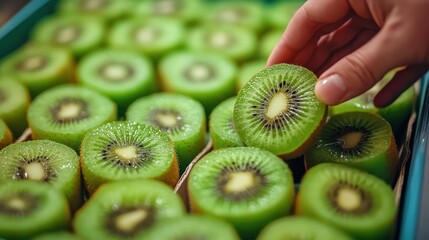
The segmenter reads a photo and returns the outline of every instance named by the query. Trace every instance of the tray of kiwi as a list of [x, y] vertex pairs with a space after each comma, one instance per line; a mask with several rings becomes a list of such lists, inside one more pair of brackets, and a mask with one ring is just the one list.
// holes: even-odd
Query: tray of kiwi
[[390, 73], [368, 92], [339, 106], [328, 107], [317, 99], [313, 90], [318, 77], [301, 66], [280, 64], [264, 69], [266, 58], [294, 11], [302, 4], [303, 0], [278, 1], [152, 0], [32, 0], [0, 30], [0, 200], [0, 239], [259, 239], [295, 239], [319, 237], [323, 239], [408, 239], [425, 235], [429, 196], [424, 189], [429, 185], [429, 167], [423, 164], [426, 158], [428, 75], [402, 95], [388, 107], [378, 110], [371, 103], [375, 93], [389, 81], [397, 69]]

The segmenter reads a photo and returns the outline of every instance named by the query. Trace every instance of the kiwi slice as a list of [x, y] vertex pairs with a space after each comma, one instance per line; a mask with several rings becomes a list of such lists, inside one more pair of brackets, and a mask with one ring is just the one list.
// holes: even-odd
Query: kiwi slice
[[315, 219], [310, 218], [305, 216], [290, 216], [278, 219], [268, 224], [257, 237], [257, 240], [285, 240], [308, 239], [324, 239], [347, 240], [351, 240], [353, 239], [341, 231], [329, 225]]
[[208, 25], [196, 27], [189, 32], [187, 44], [188, 49], [199, 51], [212, 51], [223, 55], [237, 62], [243, 62], [250, 59], [255, 55], [257, 48], [257, 38], [254, 33], [240, 26], [224, 25], [213, 25]]
[[240, 67], [238, 71], [237, 86], [237, 94], [246, 83], [250, 80], [253, 75], [265, 68], [266, 60], [255, 60], [243, 63]]
[[381, 117], [371, 113], [363, 112], [348, 112], [341, 114], [332, 116], [320, 134], [310, 147], [305, 154], [305, 162], [307, 169], [324, 162], [333, 162], [343, 164], [360, 169], [379, 177], [389, 183], [393, 182], [399, 162], [399, 156], [394, 136], [389, 124]]
[[9, 239], [29, 239], [43, 233], [54, 231], [66, 230], [68, 228], [70, 219], [70, 212], [65, 198], [58, 190], [43, 183], [32, 181], [7, 181], [0, 183], [0, 236]]
[[263, 70], [255, 74], [241, 90], [238, 94], [233, 113], [234, 124], [241, 139], [247, 146], [253, 146], [268, 150], [286, 159], [290, 159], [295, 158], [303, 154], [315, 137], [320, 131], [325, 122], [327, 111], [327, 106], [316, 98], [314, 91], [317, 78], [313, 73], [305, 68], [299, 66], [286, 64], [277, 64]]
[[272, 29], [276, 29], [281, 30], [283, 31], [296, 11], [305, 3], [305, 0], [290, 0], [286, 1], [279, 1], [271, 6], [266, 12], [266, 19], [268, 23], [268, 24]]
[[393, 191], [385, 182], [374, 176], [363, 171], [339, 164], [329, 163], [322, 163], [308, 170], [301, 183], [296, 203], [297, 213], [303, 215], [320, 220], [339, 229], [348, 234], [355, 239], [386, 239], [396, 215], [396, 210]]
[[68, 48], [76, 58], [80, 58], [89, 52], [98, 48], [103, 44], [105, 32], [105, 28], [103, 22], [97, 18], [86, 16], [78, 15], [61, 16], [57, 15], [55, 16], [51, 16], [44, 19], [39, 23], [36, 26], [32, 33], [32, 40], [37, 43], [61, 46]]
[[33, 240], [73, 240], [83, 240], [80, 237], [70, 232], [64, 231], [60, 231], [58, 232], [51, 232], [40, 235], [34, 238], [31, 239]]
[[158, 128], [166, 132], [172, 140], [179, 160], [180, 173], [184, 171], [188, 165], [205, 146], [206, 132], [206, 118], [203, 106], [197, 101], [187, 96], [173, 93], [156, 93], [151, 95], [141, 98], [132, 103], [128, 109], [126, 115], [127, 120], [149, 124]]
[[0, 118], [0, 149], [2, 149], [10, 144], [15, 140], [11, 131], [5, 122]]
[[277, 43], [281, 38], [283, 34], [283, 31], [275, 29], [268, 32], [264, 34], [261, 38], [258, 51], [259, 52], [259, 56], [264, 59], [268, 59], [273, 49]]
[[238, 1], [215, 1], [210, 5], [208, 6], [209, 10], [204, 18], [205, 22], [218, 24], [229, 25], [235, 25], [243, 27], [255, 32], [261, 32], [266, 27], [264, 16], [264, 7], [262, 2], [254, 1], [248, 1], [240, 0]]
[[179, 196], [175, 193], [171, 187], [161, 182], [153, 180], [125, 180], [121, 181], [107, 183], [101, 186], [97, 191], [77, 214], [73, 221], [73, 225], [76, 233], [83, 238], [88, 239], [146, 239], [145, 236], [156, 223], [172, 218], [183, 216], [185, 213], [185, 208], [183, 203]]
[[189, 96], [201, 102], [206, 110], [206, 114], [210, 113], [214, 107], [224, 100], [234, 95], [235, 91], [235, 80], [237, 69], [236, 65], [230, 60], [218, 54], [206, 52], [196, 52], [183, 50], [179, 52], [172, 53], [160, 60], [158, 67], [163, 91], [174, 92]]
[[17, 138], [22, 134], [27, 127], [28, 124], [26, 119], [27, 111], [30, 101], [30, 97], [28, 89], [21, 83], [10, 77], [1, 77], [0, 82], [0, 118], [3, 119], [10, 129], [14, 137]]
[[236, 97], [232, 97], [222, 102], [211, 112], [209, 120], [209, 125], [210, 135], [213, 141], [213, 147], [216, 149], [232, 147], [237, 147], [244, 146], [234, 126], [233, 117], [233, 110], [236, 99]]
[[275, 219], [290, 213], [294, 197], [294, 188], [292, 174], [288, 167], [280, 158], [269, 152], [261, 149], [249, 147], [237, 147], [220, 149], [210, 152], [196, 163], [189, 176], [188, 188], [191, 212], [201, 213], [221, 218], [233, 224], [242, 239], [254, 239], [263, 227], [271, 221]]
[[71, 147], [77, 151], [84, 136], [87, 132], [99, 126], [116, 118], [116, 105], [108, 98], [92, 90], [70, 84], [66, 84], [48, 90], [41, 94], [33, 100], [29, 107], [27, 116], [30, 128], [32, 129], [32, 139], [50, 139], [64, 144]]
[[42, 46], [38, 45], [19, 49], [7, 57], [1, 62], [0, 69], [1, 73], [9, 76], [23, 83], [28, 89], [32, 97], [34, 97], [43, 91], [54, 86], [65, 83], [70, 82], [74, 80], [73, 67], [74, 69], [74, 61], [70, 52], [65, 49], [49, 46]]
[[201, 215], [186, 215], [188, 216], [179, 217], [162, 221], [157, 224], [152, 228], [147, 236], [145, 236], [145, 239], [150, 240], [157, 240], [161, 239], [166, 240], [189, 239], [214, 240], [239, 240], [240, 238], [232, 225], [218, 218]]
[[157, 60], [164, 55], [182, 47], [184, 41], [185, 27], [183, 23], [178, 20], [165, 18], [152, 18], [150, 19], [128, 19], [118, 22], [113, 26], [107, 39], [108, 45], [111, 47], [123, 50], [130, 50], [150, 57], [155, 60]]
[[82, 85], [97, 91], [113, 100], [118, 105], [118, 112], [120, 116], [124, 114], [128, 105], [138, 98], [149, 94], [155, 91], [156, 87], [153, 65], [149, 59], [136, 53], [112, 49], [104, 49], [90, 54], [84, 57], [78, 66], [78, 82]]
[[94, 17], [102, 20], [108, 22], [112, 22], [121, 18], [126, 17], [129, 7], [131, 7], [131, 1], [117, 0], [68, 0], [64, 1], [61, 1], [58, 8], [60, 14], [65, 15], [77, 15], [82, 16], [86, 15]]
[[63, 193], [67, 198], [72, 210], [76, 210], [81, 205], [82, 201], [79, 158], [76, 152], [68, 146], [49, 140], [35, 140], [11, 144], [0, 151], [0, 159], [2, 159], [2, 168], [0, 168], [0, 180], [33, 180], [48, 183]]
[[89, 132], [83, 140], [80, 153], [82, 170], [83, 175], [88, 192], [91, 194], [103, 183], [110, 181], [125, 179], [133, 179], [154, 178], [165, 182], [171, 186], [175, 186], [179, 177], [179, 170], [173, 143], [167, 134], [161, 130], [146, 124], [128, 121], [115, 121], [103, 125]]

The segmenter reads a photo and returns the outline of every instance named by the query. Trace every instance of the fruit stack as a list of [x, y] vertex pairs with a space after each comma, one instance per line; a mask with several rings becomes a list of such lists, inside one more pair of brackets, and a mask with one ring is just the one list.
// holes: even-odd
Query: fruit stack
[[265, 61], [293, 13], [304, 1], [292, 0], [267, 4], [255, 1], [143, 0], [64, 0], [59, 2], [57, 12], [37, 23], [26, 44], [0, 61], [0, 237], [12, 239], [295, 239], [319, 237], [323, 239], [385, 239], [391, 234], [397, 212], [393, 191], [400, 163], [398, 148], [403, 142], [405, 126], [414, 108], [415, 94], [412, 88], [387, 108], [377, 109], [370, 104], [374, 90], [340, 106], [329, 108], [316, 98], [313, 90], [317, 79], [313, 73], [300, 66], [280, 64], [264, 69]]

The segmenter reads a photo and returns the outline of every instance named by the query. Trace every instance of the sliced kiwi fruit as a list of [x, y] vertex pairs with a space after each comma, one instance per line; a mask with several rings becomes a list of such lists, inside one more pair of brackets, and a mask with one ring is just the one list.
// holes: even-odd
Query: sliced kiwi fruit
[[29, 125], [32, 130], [32, 139], [50, 139], [64, 144], [71, 147], [77, 151], [84, 136], [87, 132], [105, 123], [116, 119], [116, 104], [106, 97], [92, 90], [74, 85], [70, 84], [66, 84], [52, 88], [41, 94], [33, 100], [29, 107], [27, 117]]
[[286, 64], [277, 64], [263, 70], [255, 74], [245, 85], [238, 94], [234, 109], [233, 117], [235, 126], [241, 140], [248, 146], [259, 147], [270, 151], [286, 159], [290, 159], [298, 157], [303, 154], [322, 128], [325, 122], [327, 111], [327, 106], [316, 98], [314, 91], [317, 78], [313, 73], [305, 68], [299, 66]]
[[29, 239], [43, 233], [54, 231], [66, 230], [69, 226], [70, 218], [70, 211], [65, 197], [57, 189], [53, 188], [46, 184], [34, 181], [5, 181], [0, 184], [0, 236], [9, 239]]
[[79, 158], [76, 152], [68, 146], [49, 140], [34, 140], [22, 142], [12, 144], [0, 151], [0, 158], [2, 161], [0, 171], [0, 180], [29, 180], [38, 181], [51, 184], [54, 187], [62, 192], [67, 198], [72, 210], [76, 210], [82, 204], [82, 194], [80, 174], [80, 167]]
[[396, 214], [396, 210], [393, 191], [385, 182], [374, 176], [363, 171], [339, 164], [329, 163], [322, 163], [308, 170], [301, 183], [296, 204], [296, 210], [299, 215], [303, 215], [320, 220], [341, 230], [355, 239], [386, 239], [392, 226]]
[[267, 225], [258, 236], [256, 240], [285, 240], [308, 239], [324, 239], [347, 240], [352, 240], [352, 238], [341, 231], [329, 225], [315, 219], [304, 216], [288, 216], [275, 220]]
[[32, 97], [34, 97], [43, 91], [54, 86], [65, 83], [74, 81], [74, 73], [73, 75], [74, 62], [73, 57], [70, 52], [65, 49], [51, 46], [46, 46], [36, 45], [38, 46], [24, 47], [19, 49], [8, 56], [0, 63], [0, 72], [17, 80], [24, 84], [28, 89]]
[[83, 140], [80, 153], [83, 177], [89, 194], [91, 194], [103, 183], [116, 180], [127, 179], [142, 179], [151, 178], [163, 181], [173, 187], [177, 182], [179, 178], [179, 169], [173, 142], [166, 133], [159, 129], [152, 126], [140, 123], [128, 121], [115, 121], [103, 125], [89, 132]]
[[31, 239], [34, 240], [82, 240], [82, 238], [81, 238], [75, 234], [65, 231], [60, 231], [56, 232], [50, 232], [39, 235], [36, 237]]
[[272, 30], [266, 33], [261, 37], [258, 51], [259, 57], [263, 58], [264, 59], [268, 59], [272, 51], [277, 43], [281, 38], [283, 34], [283, 30], [279, 30], [275, 29], [277, 30]]
[[343, 164], [360, 169], [376, 176], [384, 180], [389, 183], [393, 182], [399, 163], [399, 156], [394, 136], [389, 124], [381, 117], [371, 113], [363, 112], [349, 112], [332, 116], [317, 138], [310, 147], [305, 154], [305, 163], [307, 169], [324, 162], [333, 162]]
[[259, 59], [261, 60], [255, 60], [246, 62], [241, 65], [238, 71], [237, 84], [236, 83], [237, 92], [243, 88], [243, 87], [251, 78], [254, 75], [265, 68], [266, 60]]
[[10, 77], [6, 77], [2, 76], [0, 80], [0, 117], [7, 124], [15, 138], [19, 138], [26, 128], [28, 124], [26, 119], [27, 111], [30, 101], [30, 97], [28, 89], [24, 85], [18, 81]]
[[60, 14], [65, 15], [73, 15], [86, 16], [84, 15], [95, 17], [109, 23], [120, 19], [127, 16], [128, 8], [132, 6], [131, 1], [117, 0], [67, 0], [65, 1], [61, 1], [58, 7]]
[[204, 109], [201, 103], [185, 95], [163, 92], [165, 93], [156, 93], [139, 99], [132, 103], [127, 110], [126, 119], [130, 121], [140, 122], [154, 126], [166, 132], [172, 140], [179, 160], [180, 172], [183, 172], [189, 164], [205, 146], [206, 132], [206, 118]]
[[214, 24], [210, 25], [205, 25], [196, 27], [190, 31], [187, 40], [187, 47], [192, 50], [199, 51], [209, 51], [216, 52], [237, 62], [243, 62], [250, 59], [255, 56], [257, 49], [257, 38], [254, 33], [240, 26], [224, 25], [217, 25]]
[[128, 105], [138, 98], [150, 94], [156, 90], [156, 86], [153, 65], [149, 59], [136, 53], [112, 49], [104, 49], [92, 53], [84, 57], [78, 66], [78, 82], [82, 85], [97, 91], [110, 98], [117, 104], [119, 117], [124, 114]]
[[2, 149], [12, 143], [13, 143], [14, 139], [14, 137], [11, 131], [6, 123], [0, 118], [0, 149]]
[[163, 91], [174, 92], [189, 96], [199, 101], [203, 104], [207, 114], [209, 114], [215, 106], [224, 100], [234, 95], [235, 91], [234, 87], [237, 68], [233, 62], [225, 57], [214, 53], [204, 52], [197, 52], [184, 50], [167, 55], [160, 61], [158, 67], [161, 83], [161, 87]]
[[244, 145], [235, 129], [233, 119], [233, 110], [236, 99], [236, 97], [232, 97], [222, 102], [211, 112], [209, 120], [209, 129], [211, 138], [213, 141], [213, 147], [216, 149], [232, 147], [239, 147]]
[[154, 225], [165, 220], [182, 216], [185, 214], [185, 208], [183, 203], [179, 196], [175, 193], [171, 187], [161, 182], [153, 180], [124, 180], [122, 181], [112, 182], [102, 185], [84, 206], [79, 210], [74, 219], [73, 224], [75, 232], [84, 239], [146, 239], [145, 236]]
[[257, 1], [251, 1], [239, 0], [237, 1], [213, 1], [211, 5], [208, 6], [209, 9], [207, 13], [204, 17], [205, 22], [226, 25], [235, 25], [243, 27], [255, 32], [261, 32], [266, 27], [264, 16], [264, 7], [262, 3]]
[[196, 163], [189, 176], [188, 189], [191, 212], [200, 213], [218, 217], [232, 224], [243, 239], [254, 239], [261, 229], [271, 221], [282, 216], [289, 214], [294, 200], [294, 186], [291, 172], [285, 163], [277, 156], [265, 150], [249, 147], [238, 147], [214, 150], [206, 155]]
[[60, 16], [56, 15], [57, 16], [51, 16], [44, 19], [39, 23], [36, 26], [32, 33], [32, 40], [37, 43], [61, 46], [68, 48], [76, 58], [80, 58], [84, 55], [102, 46], [105, 35], [105, 28], [103, 22], [97, 18], [79, 15]]
[[117, 48], [123, 50], [130, 50], [150, 57], [155, 60], [157, 60], [164, 55], [180, 48], [183, 46], [185, 31], [185, 27], [183, 23], [178, 20], [173, 19], [159, 18], [143, 19], [137, 18], [135, 19], [128, 19], [118, 22], [113, 26], [107, 39], [108, 45], [113, 48]]
[[266, 12], [266, 22], [267, 20], [269, 26], [273, 29], [284, 30], [288, 24], [294, 14], [305, 2], [305, 0], [291, 0], [287, 1], [279, 1], [276, 3], [272, 4]]
[[202, 215], [188, 215], [186, 216], [174, 218], [162, 221], [155, 225], [145, 237], [148, 240], [156, 240], [160, 239], [167, 240], [188, 239], [215, 240], [239, 240], [240, 238], [232, 225], [218, 218]]

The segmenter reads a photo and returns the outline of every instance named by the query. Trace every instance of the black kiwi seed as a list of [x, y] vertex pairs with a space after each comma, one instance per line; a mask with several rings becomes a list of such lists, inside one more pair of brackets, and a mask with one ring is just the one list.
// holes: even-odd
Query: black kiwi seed
[[[57, 177], [55, 171], [50, 166], [50, 161], [49, 157], [45, 156], [38, 156], [32, 159], [28, 159], [22, 158], [16, 168], [16, 173], [14, 177], [14, 179], [29, 179], [47, 182], [51, 181]], [[42, 171], [38, 171], [43, 173], [43, 175], [35, 175], [35, 176], [30, 173], [28, 167], [38, 168], [42, 168]]]
[[[332, 206], [339, 214], [350, 215], [363, 215], [368, 214], [372, 207], [372, 197], [370, 193], [364, 190], [360, 187], [356, 185], [353, 185], [344, 181], [340, 181], [327, 192], [327, 196]], [[340, 194], [345, 191], [350, 191], [356, 193], [360, 198], [360, 202], [358, 206], [349, 207], [349, 208], [342, 206], [339, 202]]]
[[[141, 206], [123, 206], [116, 209], [109, 213], [108, 217], [106, 219], [106, 229], [111, 233], [118, 236], [123, 237], [130, 237], [138, 233], [141, 229], [145, 229], [151, 226], [155, 221], [155, 210], [153, 207]], [[133, 214], [137, 216], [138, 214], [146, 216], [142, 220], [135, 222], [130, 223], [128, 220], [127, 226], [118, 226], [120, 222], [121, 217], [126, 217]]]
[[15, 67], [17, 70], [31, 72], [36, 71], [43, 68], [47, 64], [48, 60], [46, 57], [39, 55], [34, 55], [30, 57], [28, 57], [26, 58], [21, 61], [18, 62]]
[[[179, 112], [173, 109], [156, 109], [152, 111], [151, 112], [149, 116], [149, 121], [153, 124], [157, 126], [159, 128], [171, 134], [173, 133], [180, 132], [183, 127], [184, 122], [182, 117]], [[164, 119], [168, 119], [173, 121], [170, 122], [166, 122], [169, 121]]]
[[37, 207], [36, 203], [39, 201], [36, 196], [33, 195], [26, 192], [18, 192], [14, 194], [9, 196], [5, 196], [2, 198], [0, 198], [0, 213], [6, 215], [18, 217], [21, 217], [26, 216], [32, 213]]
[[53, 34], [53, 39], [55, 43], [60, 44], [66, 44], [71, 43], [77, 39], [78, 39], [81, 34], [82, 34], [82, 30], [77, 26], [70, 25], [68, 26], [64, 26], [57, 29], [56, 30]]
[[[86, 102], [81, 99], [75, 98], [62, 98], [57, 104], [50, 108], [50, 110], [54, 124], [64, 124], [75, 123], [90, 117], [90, 113]], [[71, 110], [67, 110], [66, 108], [71, 108]]]
[[134, 69], [130, 66], [121, 62], [107, 62], [99, 67], [98, 72], [104, 79], [110, 82], [118, 82], [125, 81], [131, 78], [134, 74]]
[[[150, 158], [151, 153], [144, 146], [140, 144], [136, 144], [133, 142], [121, 142], [123, 143], [115, 142], [111, 142], [106, 145], [106, 148], [102, 150], [102, 162], [110, 163], [116, 166], [124, 168], [139, 168], [143, 166]], [[124, 149], [133, 148], [136, 153], [132, 156], [127, 156], [116, 151], [119, 149]]]
[[208, 81], [215, 78], [216, 76], [216, 72], [212, 67], [212, 66], [204, 62], [202, 62], [198, 61], [188, 65], [188, 66], [184, 71], [184, 78], [191, 82], [203, 82]]

